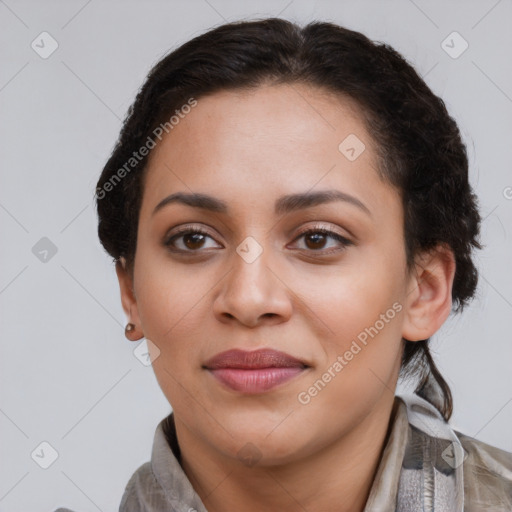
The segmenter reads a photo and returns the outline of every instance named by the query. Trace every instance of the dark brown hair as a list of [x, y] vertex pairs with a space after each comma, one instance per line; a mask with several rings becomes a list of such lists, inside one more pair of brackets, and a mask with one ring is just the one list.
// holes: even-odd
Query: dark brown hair
[[[311, 85], [355, 101], [358, 106], [377, 149], [380, 177], [401, 192], [404, 215], [404, 231], [408, 270], [413, 268], [416, 254], [442, 244], [447, 245], [454, 253], [456, 265], [452, 294], [454, 312], [460, 312], [476, 291], [478, 273], [472, 261], [472, 248], [482, 248], [478, 240], [481, 219], [478, 211], [477, 200], [469, 184], [467, 152], [456, 123], [449, 114], [442, 99], [433, 93], [409, 63], [389, 45], [372, 41], [364, 35], [329, 22], [313, 22], [303, 27], [283, 19], [271, 18], [224, 24], [192, 39], [162, 58], [152, 69], [128, 111], [117, 143], [98, 181], [96, 193], [99, 238], [105, 249], [116, 261], [124, 256], [129, 269], [133, 269], [139, 214], [144, 183], [143, 178], [148, 156], [133, 158], [133, 153], [155, 137], [156, 131], [172, 114], [189, 100], [222, 90], [251, 89], [265, 84], [300, 83]], [[401, 371], [402, 377], [415, 376], [419, 378], [416, 393], [430, 401], [448, 421], [453, 409], [451, 391], [432, 360], [427, 339], [415, 342], [405, 341]]]

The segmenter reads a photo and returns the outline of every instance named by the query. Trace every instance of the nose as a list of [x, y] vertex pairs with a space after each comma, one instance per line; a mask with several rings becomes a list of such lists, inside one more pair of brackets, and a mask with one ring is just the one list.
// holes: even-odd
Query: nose
[[214, 313], [218, 320], [224, 323], [237, 321], [247, 327], [253, 328], [263, 323], [272, 324], [277, 324], [288, 320], [292, 311], [292, 293], [284, 278], [280, 273], [277, 265], [273, 264], [269, 255], [270, 249], [265, 249], [255, 260], [245, 259], [237, 252], [233, 251], [231, 269], [222, 281], [222, 285], [215, 298], [213, 306]]

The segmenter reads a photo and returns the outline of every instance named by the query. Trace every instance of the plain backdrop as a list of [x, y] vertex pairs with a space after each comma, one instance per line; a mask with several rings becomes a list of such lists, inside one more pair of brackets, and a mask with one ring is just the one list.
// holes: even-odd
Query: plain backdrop
[[[97, 178], [116, 141], [123, 117], [152, 65], [168, 52], [191, 38], [226, 21], [277, 15], [303, 24], [314, 19], [332, 21], [392, 45], [414, 65], [435, 93], [442, 97], [461, 128], [470, 159], [470, 180], [481, 202], [483, 250], [475, 256], [481, 275], [477, 297], [463, 315], [450, 318], [433, 339], [434, 354], [453, 391], [455, 407], [452, 424], [460, 431], [512, 452], [512, 388], [511, 384], [512, 254], [512, 61], [511, 0], [453, 1], [338, 1], [264, 0], [110, 1], [98, 0], [42, 1], [0, 0], [0, 62], [1, 154], [0, 223], [2, 235], [0, 275], [1, 339], [1, 379], [0, 412], [1, 445], [0, 512], [52, 511], [62, 505], [80, 512], [117, 510], [126, 482], [139, 465], [149, 460], [155, 427], [171, 410], [156, 381], [151, 367], [142, 365], [133, 353], [135, 346], [123, 337], [125, 324], [114, 267], [98, 241], [93, 196]], [[56, 458], [46, 470], [41, 467]]]

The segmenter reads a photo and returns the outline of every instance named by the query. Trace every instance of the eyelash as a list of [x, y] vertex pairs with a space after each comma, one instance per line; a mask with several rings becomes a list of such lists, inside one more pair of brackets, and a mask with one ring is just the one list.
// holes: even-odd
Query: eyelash
[[[313, 226], [299, 233], [297, 237], [293, 240], [294, 242], [306, 235], [319, 233], [330, 237], [341, 243], [342, 248], [318, 249], [320, 250], [308, 249], [300, 249], [300, 250], [327, 255], [343, 251], [347, 247], [354, 244], [353, 242], [339, 234], [322, 226]], [[164, 241], [164, 245], [171, 251], [177, 253], [188, 253], [192, 254], [200, 252], [202, 250], [186, 250], [173, 248], [172, 245], [175, 240], [187, 234], [201, 234], [209, 237], [213, 239], [209, 233], [201, 228], [197, 227], [184, 226], [171, 236]]]

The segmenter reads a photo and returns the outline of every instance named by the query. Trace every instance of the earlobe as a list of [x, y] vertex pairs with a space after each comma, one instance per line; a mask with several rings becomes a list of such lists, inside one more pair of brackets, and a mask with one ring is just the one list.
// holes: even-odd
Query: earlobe
[[416, 341], [429, 338], [437, 331], [449, 316], [452, 306], [452, 289], [455, 272], [455, 258], [452, 250], [443, 243], [430, 251], [422, 253], [416, 260], [415, 269], [409, 280], [402, 334], [403, 338], [410, 341]]
[[121, 257], [116, 262], [116, 273], [118, 278], [120, 289], [122, 307], [126, 314], [128, 319], [128, 325], [125, 331], [125, 336], [132, 341], [135, 341], [144, 337], [138, 312], [137, 302], [135, 296], [132, 275], [127, 267], [125, 258]]

